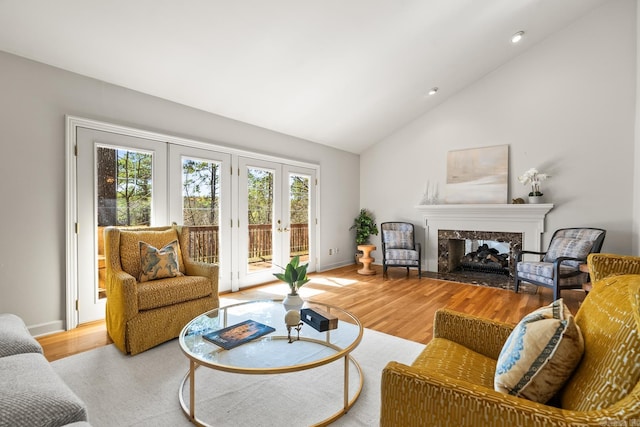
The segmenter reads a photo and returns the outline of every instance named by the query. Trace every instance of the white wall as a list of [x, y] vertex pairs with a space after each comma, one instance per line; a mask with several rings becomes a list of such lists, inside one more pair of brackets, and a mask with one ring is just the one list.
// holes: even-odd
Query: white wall
[[391, 220], [409, 220], [420, 226], [425, 224], [423, 218], [414, 208], [421, 198], [426, 181], [438, 182], [441, 194], [445, 191], [447, 151], [452, 150], [506, 144], [510, 147], [509, 199], [526, 196], [529, 190], [517, 181], [517, 176], [534, 166], [553, 177], [542, 184], [545, 198], [556, 206], [547, 217], [543, 248], [547, 245], [551, 234], [557, 228], [575, 226], [600, 227], [608, 230], [603, 251], [619, 253], [632, 253], [635, 97], [636, 87], [636, 0], [621, 0], [608, 3], [527, 50], [526, 41], [521, 55], [458, 93], [435, 109], [412, 122], [361, 155], [361, 206], [371, 209], [379, 222]]
[[[640, 72], [637, 71], [640, 70], [640, 35], [637, 26], [637, 22], [640, 22], [640, 7], [636, 6], [636, 95], [636, 112], [635, 135], [635, 154], [634, 159], [635, 169], [633, 193], [634, 194], [633, 219], [633, 254], [640, 254], [640, 165]], [[638, 0], [635, 4], [638, 5]]]
[[[63, 327], [65, 296], [65, 114], [106, 121], [246, 150], [250, 150], [320, 165], [321, 234], [319, 268], [324, 269], [353, 262], [353, 236], [348, 230], [359, 209], [359, 156], [214, 115], [0, 52], [0, 130], [2, 161], [0, 169], [0, 231], [0, 312], [12, 312], [22, 316], [33, 331], [43, 332]], [[329, 248], [343, 248], [337, 255], [328, 256]]]

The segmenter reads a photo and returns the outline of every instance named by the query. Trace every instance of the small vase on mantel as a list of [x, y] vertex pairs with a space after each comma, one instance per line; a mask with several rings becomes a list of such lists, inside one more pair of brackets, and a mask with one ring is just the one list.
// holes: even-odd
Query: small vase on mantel
[[295, 293], [289, 293], [282, 302], [284, 306], [287, 311], [294, 310], [298, 311], [303, 307], [304, 301], [299, 294]]
[[532, 204], [539, 204], [543, 203], [543, 196], [528, 196], [529, 203]]

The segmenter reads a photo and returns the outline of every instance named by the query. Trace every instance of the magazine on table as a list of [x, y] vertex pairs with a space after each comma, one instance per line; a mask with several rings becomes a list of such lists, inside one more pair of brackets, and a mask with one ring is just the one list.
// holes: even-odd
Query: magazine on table
[[203, 335], [203, 338], [227, 350], [231, 349], [247, 342], [255, 339], [275, 331], [275, 328], [258, 322], [253, 320], [247, 320], [240, 323]]

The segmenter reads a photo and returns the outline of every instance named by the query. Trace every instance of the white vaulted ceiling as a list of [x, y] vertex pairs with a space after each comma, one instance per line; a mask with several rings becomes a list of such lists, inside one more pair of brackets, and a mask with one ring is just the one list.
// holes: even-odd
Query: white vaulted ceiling
[[[0, 50], [237, 120], [356, 153], [362, 151], [488, 73], [601, 4], [604, 0], [187, 0], [0, 0]], [[521, 29], [527, 34], [519, 45], [511, 44], [510, 36]], [[434, 86], [441, 88], [435, 96], [425, 95]]]

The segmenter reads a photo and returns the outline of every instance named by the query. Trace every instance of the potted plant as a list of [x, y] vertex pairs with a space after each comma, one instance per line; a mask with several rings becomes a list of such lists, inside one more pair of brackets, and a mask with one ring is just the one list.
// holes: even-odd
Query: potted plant
[[378, 235], [378, 229], [374, 218], [372, 213], [365, 209], [361, 209], [359, 214], [354, 220], [354, 224], [350, 228], [350, 230], [355, 229], [356, 231], [356, 244], [358, 245], [367, 244], [371, 235]]
[[524, 185], [531, 185], [532, 191], [528, 194], [530, 203], [541, 203], [542, 198], [543, 194], [540, 190], [540, 182], [549, 178], [550, 178], [550, 175], [541, 173], [535, 168], [531, 168], [522, 175], [517, 179]]
[[286, 282], [290, 288], [290, 292], [282, 302], [287, 310], [296, 309], [300, 309], [304, 302], [297, 292], [300, 288], [310, 281], [307, 275], [308, 264], [300, 265], [300, 256], [295, 256], [284, 269], [284, 273], [274, 273], [274, 276], [280, 280]]
[[[354, 220], [354, 224], [350, 227], [350, 230], [355, 229], [356, 231], [356, 246], [370, 243], [368, 238], [372, 235], [378, 235], [378, 228], [372, 213], [366, 209], [362, 208], [359, 214]], [[359, 249], [356, 253], [356, 263], [358, 262], [358, 258], [363, 254]]]

